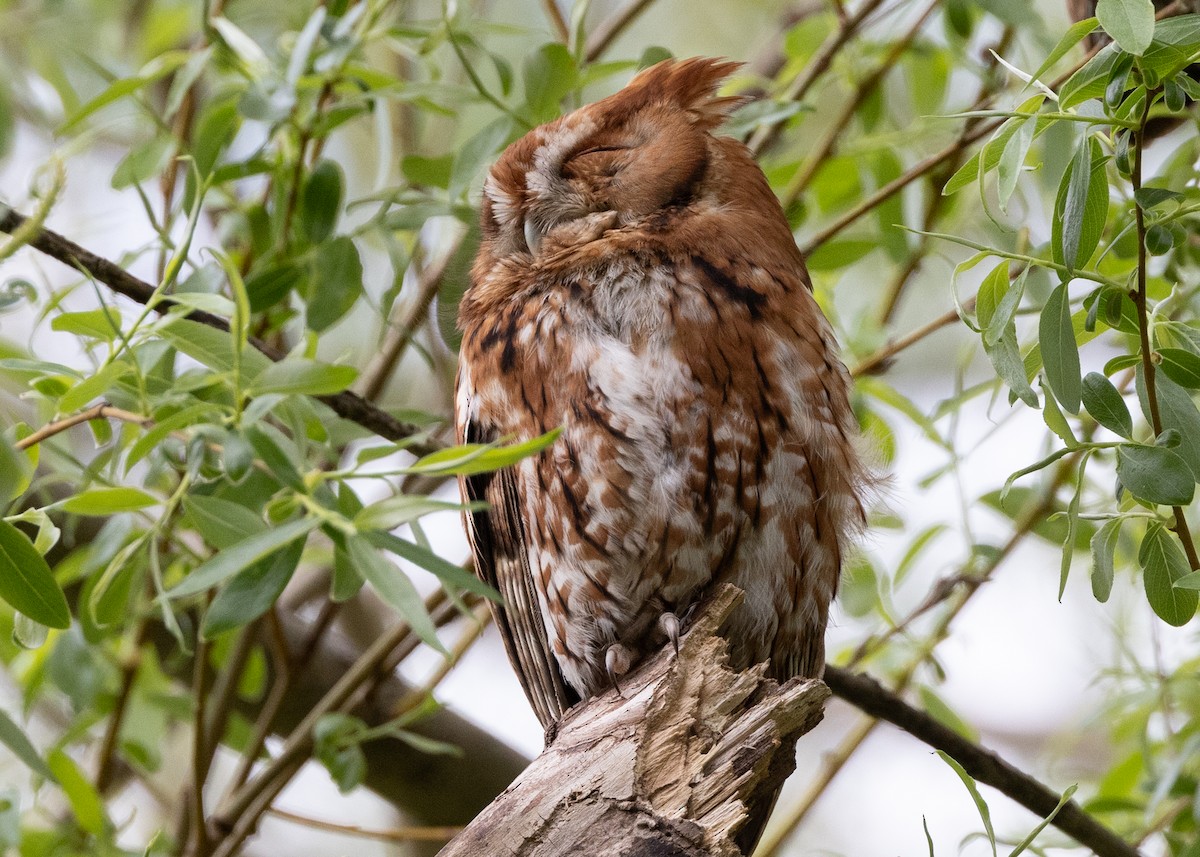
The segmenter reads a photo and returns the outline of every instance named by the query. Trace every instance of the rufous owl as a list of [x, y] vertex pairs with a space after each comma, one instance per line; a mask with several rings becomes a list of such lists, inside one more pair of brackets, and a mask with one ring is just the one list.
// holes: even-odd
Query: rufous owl
[[465, 499], [486, 501], [488, 509], [466, 515], [478, 573], [504, 597], [494, 614], [510, 658], [541, 723], [550, 727], [571, 704], [606, 691], [643, 657], [677, 635], [690, 610], [718, 583], [731, 582], [746, 594], [726, 626], [734, 668], [765, 662], [776, 679], [822, 674], [827, 616], [850, 534], [862, 524], [866, 471], [858, 455], [848, 376], [783, 212], [760, 169], [742, 143], [713, 133], [741, 99], [714, 94], [738, 63], [697, 58], [665, 61], [641, 72], [621, 91], [529, 132], [507, 148], [485, 179], [482, 202], [482, 242], [459, 313], [462, 342], [455, 404], [459, 442], [527, 440], [561, 426], [561, 434], [548, 449], [505, 470], [461, 479]]

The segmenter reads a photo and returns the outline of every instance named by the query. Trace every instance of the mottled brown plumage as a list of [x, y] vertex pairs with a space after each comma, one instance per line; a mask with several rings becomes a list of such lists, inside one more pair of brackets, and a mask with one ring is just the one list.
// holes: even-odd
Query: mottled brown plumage
[[732, 582], [747, 594], [727, 628], [736, 667], [767, 661], [777, 679], [822, 673], [823, 635], [849, 532], [861, 525], [864, 471], [855, 449], [857, 428], [849, 404], [850, 382], [779, 204], [744, 145], [712, 133], [739, 100], [714, 96], [716, 87], [737, 65], [705, 59], [663, 62], [639, 74], [619, 93], [532, 131], [508, 148], [486, 178], [482, 208], [483, 240], [459, 314], [463, 336], [456, 408], [460, 442], [530, 438], [561, 425], [564, 432], [549, 450], [506, 471], [462, 480], [464, 496], [488, 501], [490, 508], [467, 518], [479, 573], [505, 596], [495, 615], [508, 651], [540, 721], [550, 726], [571, 703], [602, 691], [646, 653], [661, 645], [716, 581]]

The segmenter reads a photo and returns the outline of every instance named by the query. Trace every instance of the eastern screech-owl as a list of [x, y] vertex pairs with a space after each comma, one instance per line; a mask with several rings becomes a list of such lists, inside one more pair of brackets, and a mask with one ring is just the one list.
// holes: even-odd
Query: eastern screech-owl
[[603, 692], [644, 655], [678, 633], [679, 621], [717, 582], [732, 582], [746, 593], [726, 632], [735, 668], [767, 660], [776, 679], [822, 674], [825, 626], [849, 532], [861, 524], [864, 469], [856, 452], [857, 427], [849, 402], [850, 382], [779, 203], [744, 145], [712, 134], [740, 99], [715, 96], [715, 89], [738, 64], [705, 59], [662, 62], [638, 74], [624, 90], [529, 132], [504, 152], [483, 185], [481, 246], [458, 317], [463, 334], [456, 403], [459, 442], [528, 439], [561, 425], [563, 433], [548, 450], [509, 469], [461, 481], [465, 498], [488, 501], [488, 510], [467, 515], [478, 573], [505, 598], [495, 613], [507, 650], [540, 721], [548, 727], [575, 701]]

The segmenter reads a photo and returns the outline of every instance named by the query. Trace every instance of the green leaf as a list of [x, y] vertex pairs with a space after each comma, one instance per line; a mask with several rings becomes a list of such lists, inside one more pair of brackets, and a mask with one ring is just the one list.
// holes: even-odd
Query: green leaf
[[351, 238], [342, 235], [320, 245], [316, 252], [308, 287], [306, 320], [309, 328], [316, 332], [324, 331], [344, 316], [363, 294], [363, 268], [358, 250]]
[[153, 450], [159, 447], [169, 435], [191, 425], [219, 419], [220, 409], [215, 405], [204, 403], [191, 406], [158, 421], [139, 438], [130, 448], [125, 461], [125, 469], [126, 473]]
[[193, 52], [184, 64], [172, 78], [166, 101], [164, 118], [169, 120], [174, 117], [182, 105], [187, 93], [209, 65], [214, 48], [211, 44], [201, 50]]
[[1031, 846], [1037, 837], [1053, 820], [1061, 810], [1071, 799], [1077, 790], [1077, 785], [1073, 784], [1064, 791], [1054, 809], [1032, 830], [1028, 836], [1017, 845], [1007, 857], [1017, 857]]
[[1117, 58], [1110, 69], [1108, 82], [1105, 89], [1103, 101], [1106, 107], [1113, 111], [1117, 110], [1124, 100], [1135, 59], [1132, 54], [1122, 53]]
[[1200, 590], [1200, 570], [1193, 571], [1175, 580], [1173, 586], [1179, 589]]
[[50, 752], [47, 757], [47, 763], [57, 782], [66, 796], [78, 823], [87, 832], [95, 836], [103, 836], [107, 823], [102, 802], [95, 788], [76, 763], [61, 748]]
[[257, 455], [263, 462], [271, 474], [283, 484], [298, 492], [305, 492], [307, 489], [294, 457], [286, 449], [290, 449], [291, 445], [285, 436], [267, 422], [245, 429], [245, 436]]
[[503, 446], [476, 444], [468, 444], [436, 451], [423, 457], [406, 469], [407, 473], [450, 475], [473, 475], [497, 470], [534, 455], [549, 447], [561, 434], [562, 428], [555, 428], [549, 432], [524, 442]]
[[453, 152], [437, 157], [429, 157], [413, 154], [407, 155], [403, 158], [401, 166], [404, 176], [410, 183], [448, 189], [453, 161]]
[[365, 581], [355, 566], [345, 545], [345, 537], [340, 533], [329, 533], [335, 545], [333, 570], [330, 595], [331, 599], [338, 604], [355, 596], [361, 589]]
[[976, 807], [984, 826], [990, 844], [992, 849], [993, 857], [997, 855], [995, 836], [988, 806], [979, 791], [975, 782], [960, 764], [942, 750], [938, 750], [937, 754], [954, 770], [967, 789]]
[[370, 542], [361, 537], [350, 537], [346, 540], [349, 557], [355, 568], [375, 590], [385, 602], [392, 606], [422, 640], [439, 652], [448, 653], [437, 637], [436, 629], [424, 605], [424, 601], [405, 573], [394, 564], [384, 559]]
[[109, 308], [101, 308], [92, 310], [66, 313], [56, 316], [50, 322], [51, 329], [101, 341], [112, 341], [121, 329], [121, 317], [117, 311]]
[[74, 514], [92, 516], [107, 516], [121, 512], [134, 511], [160, 504], [161, 500], [139, 489], [130, 487], [107, 487], [87, 490], [63, 502], [60, 507], [64, 511]]
[[1073, 24], [1062, 37], [1044, 61], [1032, 75], [1035, 80], [1040, 80], [1052, 67], [1076, 45], [1094, 31], [1098, 25], [1097, 19], [1093, 17], [1088, 17]]
[[810, 271], [824, 272], [837, 270], [855, 263], [880, 246], [878, 240], [839, 239], [824, 242], [815, 249], [806, 261]]
[[894, 573], [894, 587], [898, 589], [914, 566], [917, 560], [930, 544], [949, 529], [945, 524], [934, 524], [921, 531], [912, 541], [898, 564]]
[[[195, 167], [201, 178], [206, 178], [210, 176], [219, 159], [221, 154], [232, 141], [241, 124], [238, 100], [234, 98], [223, 98], [212, 102], [205, 107], [197, 121], [192, 154]], [[191, 202], [190, 196], [184, 203], [189, 206]]]
[[1124, 444], [1117, 448], [1117, 474], [1123, 486], [1135, 496], [1147, 502], [1172, 506], [1181, 506], [1190, 503], [1194, 496], [1195, 480], [1185, 461], [1174, 451], [1165, 447], [1134, 444]]
[[1065, 443], [1068, 448], [1075, 448], [1080, 444], [1054, 398], [1043, 384], [1043, 390], [1046, 394], [1042, 412], [1044, 423]]
[[498, 593], [477, 577], [460, 566], [441, 557], [424, 547], [386, 532], [378, 531], [370, 531], [363, 534], [368, 541], [375, 546], [391, 552], [434, 574], [447, 586], [471, 592], [494, 601], [499, 601]]
[[[986, 145], [953, 174], [943, 187], [942, 195], [951, 195], [964, 188], [975, 184], [979, 179], [981, 164], [985, 174], [997, 168], [1009, 140], [1027, 120], [1022, 117], [1013, 117], [1006, 120], [998, 129]], [[1037, 114], [1046, 96], [1038, 94], [1031, 98], [1018, 107], [1015, 112], [1030, 115]], [[1034, 134], [1035, 138], [1041, 135], [1049, 125], [1038, 119]]]
[[1188, 350], [1177, 348], [1160, 348], [1157, 353], [1161, 358], [1160, 369], [1174, 382], [1187, 389], [1200, 389], [1200, 357]]
[[10, 433], [5, 432], [5, 436], [0, 436], [0, 509], [5, 507], [28, 488], [35, 465], [24, 451], [16, 450], [9, 439]]
[[58, 403], [58, 409], [64, 413], [74, 412], [106, 393], [114, 386], [118, 379], [130, 370], [130, 366], [122, 361], [113, 361], [94, 375], [76, 384], [63, 394]]
[[474, 181], [476, 175], [484, 164], [491, 162], [507, 142], [513, 131], [513, 120], [507, 116], [501, 116], [483, 128], [459, 147], [455, 156], [450, 176], [448, 196], [452, 200], [459, 199]]
[[294, 574], [304, 550], [304, 541], [296, 540], [280, 551], [250, 566], [235, 576], [218, 593], [206, 612], [201, 632], [207, 640], [227, 631], [240, 627], [260, 617], [273, 605]]
[[1039, 327], [1039, 343], [1048, 382], [1058, 400], [1067, 411], [1077, 415], [1080, 407], [1082, 391], [1079, 354], [1073, 327], [1066, 284], [1062, 283], [1052, 291], [1041, 313]]
[[53, 780], [55, 776], [18, 724], [11, 719], [4, 711], [0, 709], [0, 743], [9, 748], [12, 753], [34, 772], [45, 779]]
[[1038, 408], [1038, 398], [1029, 383], [1022, 358], [1017, 344], [1015, 326], [1010, 322], [1003, 334], [992, 346], [985, 345], [985, 350], [998, 375], [1016, 396], [1028, 406], [1034, 408]]
[[[1200, 411], [1187, 391], [1161, 373], [1156, 373], [1156, 394], [1163, 431], [1173, 429], [1179, 433], [1181, 440], [1179, 445], [1173, 449], [1187, 464], [1195, 478], [1200, 479]], [[1143, 414], [1150, 412], [1141, 365], [1136, 366], [1136, 387]]]
[[1104, 168], [1105, 160], [1098, 140], [1089, 134], [1083, 137], [1059, 186], [1052, 229], [1052, 251], [1055, 260], [1072, 272], [1086, 264], [1094, 251], [1103, 232], [1109, 205], [1108, 186]]
[[167, 592], [167, 596], [173, 599], [185, 597], [202, 592], [227, 579], [298, 540], [305, 539], [310, 532], [321, 524], [320, 520], [312, 516], [290, 521], [255, 535], [217, 553], [190, 572], [183, 581]]
[[[232, 334], [201, 323], [185, 319], [177, 319], [161, 329], [163, 336], [181, 352], [204, 365], [221, 372], [231, 372], [234, 364]], [[256, 349], [246, 348], [241, 353], [241, 366], [243, 374], [248, 377], [254, 377], [266, 369], [272, 361]]]
[[1075, 106], [1093, 98], [1099, 98], [1103, 96], [1120, 52], [1116, 45], [1108, 45], [1098, 53], [1068, 79], [1059, 89], [1059, 100], [1061, 108], [1065, 109]]
[[1086, 483], [1085, 478], [1086, 467], [1093, 450], [1086, 450], [1081, 457], [1076, 478], [1076, 486], [1071, 499], [1068, 504], [1066, 514], [1067, 533], [1063, 540], [1060, 564], [1060, 579], [1058, 593], [1058, 600], [1061, 604], [1074, 555], [1075, 544], [1079, 525], [1079, 510], [1083, 489]]
[[918, 688], [924, 710], [934, 719], [951, 730], [972, 742], [977, 742], [979, 738], [978, 731], [963, 719], [943, 700], [930, 687], [923, 685]]
[[278, 304], [294, 289], [305, 291], [308, 286], [306, 279], [309, 270], [289, 260], [256, 272], [245, 280], [245, 287], [252, 312], [262, 312]]
[[1092, 591], [1098, 602], [1105, 603], [1109, 599], [1114, 580], [1114, 557], [1119, 540], [1122, 518], [1115, 518], [1106, 522], [1093, 536], [1090, 544], [1093, 563], [1091, 577]]
[[253, 397], [270, 393], [315, 395], [330, 395], [346, 389], [358, 376], [358, 371], [355, 367], [331, 365], [314, 360], [289, 358], [283, 361], [270, 365], [251, 382], [247, 392]]
[[979, 287], [976, 297], [976, 315], [979, 327], [984, 330], [990, 325], [994, 316], [997, 306], [1006, 295], [1010, 285], [1009, 268], [1009, 260], [1003, 260], [984, 278]]
[[1033, 141], [1037, 123], [1032, 117], [1020, 123], [1017, 130], [1004, 145], [998, 165], [997, 185], [998, 189], [998, 199], [1001, 211], [1007, 212], [1007, 203], [1015, 190], [1027, 156]]
[[524, 60], [522, 67], [526, 106], [535, 125], [557, 117], [561, 112], [560, 103], [565, 96], [575, 88], [578, 75], [574, 57], [562, 42], [551, 42], [541, 46]]
[[1118, 435], [1127, 439], [1132, 439], [1133, 431], [1132, 418], [1123, 397], [1107, 377], [1093, 371], [1083, 378], [1082, 393], [1082, 404], [1090, 415], [1102, 426]]
[[1175, 582], [1189, 575], [1191, 571], [1184, 553], [1174, 537], [1161, 523], [1155, 522], [1148, 529], [1139, 549], [1138, 560], [1144, 572], [1143, 578], [1147, 599], [1155, 613], [1171, 626], [1182, 627], [1192, 619], [1200, 602], [1200, 592], [1174, 587]]
[[183, 505], [188, 518], [208, 543], [218, 550], [226, 549], [267, 530], [267, 525], [261, 516], [241, 504], [216, 497], [200, 495], [184, 496]]
[[1151, 0], [1098, 0], [1096, 7], [1096, 16], [1100, 24], [1122, 50], [1140, 57], [1150, 45], [1154, 36], [1155, 22], [1155, 10]]
[[219, 35], [222, 41], [245, 65], [252, 78], [263, 78], [270, 69], [270, 61], [263, 50], [251, 37], [225, 17], [220, 16], [210, 19], [209, 23]]
[[310, 243], [319, 244], [331, 235], [336, 225], [343, 201], [343, 173], [337, 163], [323, 158], [315, 167], [305, 183], [300, 202], [300, 221], [305, 235]]
[[97, 96], [79, 108], [62, 123], [56, 131], [60, 134], [67, 134], [84, 120], [104, 107], [135, 93], [150, 83], [172, 72], [185, 62], [189, 53], [181, 50], [168, 52], [158, 57], [141, 70], [138, 75], [114, 81]]
[[995, 306], [990, 320], [983, 331], [983, 339], [986, 346], [993, 346], [1003, 337], [1006, 330], [1012, 323], [1023, 296], [1026, 282], [1031, 268], [1026, 266], [1016, 278], [1003, 289], [998, 291], [999, 299]]
[[313, 726], [314, 755], [328, 771], [341, 792], [349, 792], [364, 781], [367, 768], [366, 758], [361, 748], [359, 736], [365, 731], [365, 725], [360, 719], [340, 713], [329, 713], [321, 716]]
[[430, 513], [440, 511], [458, 511], [479, 508], [479, 504], [462, 504], [439, 500], [420, 495], [397, 495], [367, 506], [355, 516], [353, 523], [359, 530], [389, 530], [410, 522]]
[[171, 136], [164, 134], [155, 137], [131, 149], [115, 168], [111, 181], [112, 187], [118, 190], [144, 182], [161, 174], [166, 167], [169, 159], [174, 151], [175, 142]]

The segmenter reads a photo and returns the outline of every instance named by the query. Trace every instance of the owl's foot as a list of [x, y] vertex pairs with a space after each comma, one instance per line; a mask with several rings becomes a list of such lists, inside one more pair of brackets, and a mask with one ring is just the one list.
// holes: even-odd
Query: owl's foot
[[681, 632], [681, 625], [680, 620], [673, 612], [665, 612], [659, 616], [657, 623], [658, 630], [663, 634], [666, 639], [670, 641], [676, 654], [679, 655], [679, 640]]
[[605, 655], [605, 665], [608, 676], [618, 694], [623, 697], [624, 695], [618, 680], [632, 669], [634, 658], [634, 651], [622, 643], [614, 643], [607, 648]]

